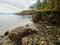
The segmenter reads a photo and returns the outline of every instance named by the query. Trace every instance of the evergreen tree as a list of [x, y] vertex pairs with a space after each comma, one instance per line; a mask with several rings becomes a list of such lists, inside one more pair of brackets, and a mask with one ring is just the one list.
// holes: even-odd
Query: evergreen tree
[[38, 9], [38, 10], [43, 7], [47, 4], [48, 0], [43, 0], [41, 3], [41, 0], [37, 0], [36, 3], [34, 3], [31, 7], [30, 5], [30, 9]]
[[41, 4], [40, 0], [37, 0], [35, 4], [34, 2], [34, 4], [30, 6], [30, 9], [40, 9], [41, 5]]

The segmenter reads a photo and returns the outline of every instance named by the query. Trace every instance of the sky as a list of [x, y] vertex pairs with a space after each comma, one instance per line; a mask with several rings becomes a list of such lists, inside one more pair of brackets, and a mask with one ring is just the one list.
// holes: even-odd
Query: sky
[[17, 12], [28, 9], [28, 7], [32, 5], [32, 4], [36, 2], [36, 0], [0, 0], [0, 13], [13, 13]]

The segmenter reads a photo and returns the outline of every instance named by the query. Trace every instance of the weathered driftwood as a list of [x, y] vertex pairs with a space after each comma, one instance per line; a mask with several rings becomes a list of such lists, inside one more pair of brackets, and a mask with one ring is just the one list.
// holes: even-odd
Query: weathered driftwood
[[26, 36], [33, 33], [37, 33], [38, 32], [34, 29], [26, 27], [19, 27], [15, 29], [10, 32], [9, 37], [12, 41], [18, 40], [21, 39]]

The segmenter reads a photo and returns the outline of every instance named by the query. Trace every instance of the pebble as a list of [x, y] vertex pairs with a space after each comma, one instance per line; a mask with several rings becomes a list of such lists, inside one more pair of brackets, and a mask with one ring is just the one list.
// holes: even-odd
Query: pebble
[[9, 33], [9, 31], [6, 31], [4, 34], [6, 37]]
[[41, 41], [40, 45], [47, 45], [47, 42], [45, 41]]

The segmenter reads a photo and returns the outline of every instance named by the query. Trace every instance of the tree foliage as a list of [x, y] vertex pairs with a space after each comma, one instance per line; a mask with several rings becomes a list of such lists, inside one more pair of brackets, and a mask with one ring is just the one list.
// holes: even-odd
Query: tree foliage
[[28, 8], [33, 9], [38, 9], [38, 10], [43, 7], [47, 4], [47, 0], [43, 0], [43, 2], [40, 1], [42, 0], [37, 0], [36, 3], [35, 3]]

